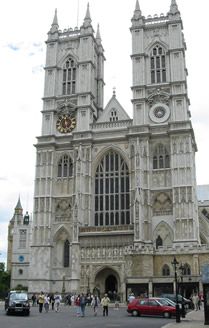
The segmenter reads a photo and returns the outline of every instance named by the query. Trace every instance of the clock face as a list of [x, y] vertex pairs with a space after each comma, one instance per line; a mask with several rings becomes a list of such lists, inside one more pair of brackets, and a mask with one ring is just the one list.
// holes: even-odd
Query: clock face
[[63, 114], [65, 115], [60, 116], [57, 121], [56, 126], [57, 130], [61, 133], [68, 133], [72, 131], [75, 127], [76, 125], [76, 121], [75, 117], [69, 115]]
[[149, 116], [151, 120], [155, 123], [163, 123], [167, 121], [169, 119], [170, 115], [170, 110], [168, 106], [163, 103], [158, 103], [151, 107], [150, 111], [149, 112]]
[[22, 262], [24, 261], [24, 256], [22, 255], [19, 256], [19, 261]]

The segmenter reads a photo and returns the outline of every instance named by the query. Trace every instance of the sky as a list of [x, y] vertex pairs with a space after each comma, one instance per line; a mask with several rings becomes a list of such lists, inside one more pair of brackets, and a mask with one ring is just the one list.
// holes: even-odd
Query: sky
[[[21, 201], [24, 212], [32, 213], [35, 169], [35, 151], [36, 137], [40, 135], [42, 102], [44, 86], [45, 42], [53, 20], [55, 8], [57, 8], [59, 28], [63, 29], [82, 25], [85, 16], [88, 0], [35, 0], [8, 0], [1, 3], [0, 20], [0, 58], [1, 68], [0, 75], [1, 97], [1, 118], [0, 141], [1, 152], [0, 169], [0, 262], [6, 261], [8, 223], [14, 213], [14, 209], [20, 196]], [[186, 57], [186, 64], [188, 71], [188, 92], [191, 104], [190, 108], [195, 136], [198, 148], [196, 160], [197, 184], [209, 184], [208, 162], [209, 152], [206, 147], [209, 139], [209, 123], [208, 80], [209, 72], [208, 57], [209, 53], [208, 30], [208, 20], [209, 4], [207, 0], [192, 1], [188, 0], [177, 0], [178, 7], [181, 13], [184, 29], [184, 34], [187, 46]], [[130, 27], [136, 0], [89, 0], [92, 23], [95, 31], [99, 22], [101, 36], [106, 58], [105, 67], [105, 105], [109, 101], [115, 86], [117, 99], [132, 118], [131, 89], [131, 40]], [[171, 0], [138, 0], [143, 16], [165, 13], [169, 11]]]

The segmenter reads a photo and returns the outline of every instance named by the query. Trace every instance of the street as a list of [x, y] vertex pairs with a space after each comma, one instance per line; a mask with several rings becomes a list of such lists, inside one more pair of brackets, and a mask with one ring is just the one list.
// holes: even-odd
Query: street
[[82, 327], [89, 328], [118, 328], [116, 327], [125, 328], [134, 328], [138, 327], [145, 328], [158, 328], [162, 327], [168, 323], [176, 321], [173, 319], [168, 319], [152, 317], [133, 317], [129, 315], [126, 311], [126, 307], [122, 307], [117, 310], [111, 307], [109, 309], [109, 317], [102, 317], [102, 309], [100, 308], [96, 317], [93, 314], [93, 309], [90, 307], [86, 307], [86, 315], [84, 318], [80, 317], [76, 317], [76, 308], [62, 305], [60, 313], [58, 313], [51, 311], [47, 313], [44, 312], [40, 314], [38, 311], [38, 307], [31, 307], [31, 313], [29, 317], [25, 316], [15, 315], [11, 315], [7, 316], [2, 305], [0, 308], [0, 327], [9, 328], [44, 328], [48, 327], [53, 328], [78, 328]]

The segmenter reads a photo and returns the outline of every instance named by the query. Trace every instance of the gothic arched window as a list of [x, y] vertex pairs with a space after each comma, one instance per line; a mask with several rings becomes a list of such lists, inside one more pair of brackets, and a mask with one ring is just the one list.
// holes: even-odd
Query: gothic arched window
[[189, 264], [185, 263], [183, 267], [183, 275], [189, 275], [190, 277], [191, 273], [191, 268]]
[[162, 275], [165, 276], [169, 276], [170, 274], [170, 269], [168, 265], [166, 264], [165, 264], [162, 269]]
[[154, 151], [153, 158], [153, 169], [158, 169], [169, 168], [170, 166], [170, 157], [168, 152], [165, 146], [161, 144], [157, 145]]
[[63, 74], [62, 91], [63, 95], [66, 95], [75, 94], [76, 84], [76, 66], [75, 62], [72, 58], [68, 58], [63, 68]]
[[151, 78], [151, 83], [159, 83], [166, 82], [166, 58], [164, 49], [160, 45], [156, 45], [152, 50], [150, 60]]
[[73, 164], [71, 159], [70, 156], [66, 155], [65, 155], [61, 157], [58, 163], [58, 172], [57, 176], [62, 178], [71, 177], [73, 174]]
[[64, 243], [64, 247], [63, 254], [64, 255], [63, 258], [63, 266], [65, 267], [69, 267], [69, 260], [70, 250], [69, 248], [70, 244], [68, 240], [67, 239]]
[[130, 211], [129, 207], [130, 202], [129, 191], [129, 176], [128, 167], [121, 155], [113, 151], [110, 151], [104, 155], [97, 168], [95, 178], [95, 225], [98, 226], [121, 225], [130, 224]]

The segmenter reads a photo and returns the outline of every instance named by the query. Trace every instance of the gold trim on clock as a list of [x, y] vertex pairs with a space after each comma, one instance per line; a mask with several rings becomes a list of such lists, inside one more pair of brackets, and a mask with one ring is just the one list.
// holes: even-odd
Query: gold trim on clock
[[68, 133], [72, 131], [75, 128], [76, 124], [76, 118], [74, 116], [70, 116], [70, 115], [65, 114], [61, 116], [60, 115], [57, 121], [56, 126], [57, 130], [61, 133]]

